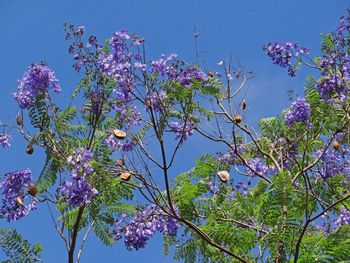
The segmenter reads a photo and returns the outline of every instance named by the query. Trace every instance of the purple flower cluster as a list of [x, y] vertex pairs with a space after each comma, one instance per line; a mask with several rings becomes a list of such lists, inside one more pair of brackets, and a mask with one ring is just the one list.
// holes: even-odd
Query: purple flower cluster
[[[221, 154], [218, 159], [220, 161], [228, 165], [233, 165], [237, 159], [237, 155], [235, 150], [232, 150], [236, 147], [234, 146], [236, 145], [232, 144], [229, 152], [225, 154]], [[244, 154], [245, 152], [245, 146], [242, 144], [237, 147], [237, 153], [240, 154]]]
[[166, 56], [163, 54], [162, 54], [160, 59], [152, 61], [151, 64], [151, 72], [154, 73], [161, 74], [159, 75], [165, 76], [169, 73], [168, 72], [175, 70], [173, 67], [174, 61], [177, 56], [177, 54], [173, 53], [168, 56]]
[[345, 208], [342, 208], [341, 211], [340, 215], [338, 217], [335, 221], [336, 228], [337, 227], [339, 227], [346, 224], [350, 224], [350, 211]]
[[50, 86], [58, 94], [61, 90], [58, 81], [53, 72], [46, 64], [43, 63], [39, 64], [34, 64], [30, 66], [27, 72], [23, 76], [22, 80], [19, 80], [18, 91], [14, 95], [15, 99], [21, 108], [25, 109], [34, 101], [36, 97], [43, 95], [47, 93]]
[[115, 32], [109, 40], [109, 45], [111, 49], [111, 53], [100, 52], [97, 64], [101, 72], [102, 72], [114, 80], [116, 84], [113, 90], [116, 96], [115, 105], [112, 106], [117, 113], [119, 118], [118, 123], [119, 125], [128, 124], [139, 124], [141, 120], [141, 116], [137, 109], [137, 108], [133, 101], [131, 94], [137, 84], [137, 75], [141, 76], [146, 69], [146, 65], [143, 63], [142, 58], [137, 47], [141, 44], [143, 40], [135, 35], [129, 34], [127, 30], [120, 30], [122, 31]]
[[228, 201], [232, 199], [235, 195], [237, 193], [239, 193], [245, 196], [248, 194], [248, 186], [242, 182], [237, 182], [237, 184], [235, 186], [232, 179], [228, 183], [216, 182], [214, 181], [216, 180], [209, 180], [206, 185], [209, 189], [209, 192], [214, 195], [217, 195], [221, 193], [221, 189], [225, 187], [230, 187], [230, 191], [226, 198]]
[[[148, 103], [150, 107], [152, 107], [154, 111], [159, 112], [163, 111], [164, 106], [163, 103], [164, 99], [168, 98], [164, 90], [159, 92], [153, 92], [153, 93], [149, 95], [148, 99]], [[147, 109], [148, 111], [148, 108]]]
[[[322, 99], [328, 102], [333, 102], [333, 97], [337, 95], [339, 102], [345, 103], [350, 89], [349, 85], [350, 77], [350, 56], [348, 50], [350, 43], [350, 16], [346, 17], [342, 17], [339, 25], [335, 31], [327, 35], [328, 40], [326, 41], [322, 49], [323, 53], [322, 59], [320, 64], [321, 72], [321, 77], [316, 84], [316, 87]], [[327, 45], [326, 43], [330, 43], [331, 41], [332, 45]]]
[[0, 133], [0, 144], [3, 148], [7, 148], [11, 146], [10, 142], [9, 144], [10, 137], [11, 136], [5, 133]]
[[30, 169], [26, 169], [22, 170], [8, 173], [5, 176], [4, 181], [1, 182], [0, 187], [2, 191], [1, 193], [2, 195], [0, 211], [0, 217], [5, 217], [8, 222], [17, 220], [29, 214], [30, 211], [36, 208], [37, 199], [33, 198], [26, 206], [25, 202], [29, 197], [27, 193], [28, 187], [33, 183]]
[[175, 54], [171, 54], [168, 56], [162, 55], [159, 60], [155, 60], [151, 62], [151, 72], [159, 74], [162, 76], [166, 76], [169, 80], [173, 80], [180, 83], [184, 87], [190, 86], [194, 81], [205, 82], [209, 77], [200, 69], [194, 66], [180, 67], [178, 62], [174, 59], [178, 56]]
[[342, 173], [344, 169], [346, 166], [344, 162], [342, 154], [338, 151], [333, 150], [329, 150], [323, 155], [321, 159], [323, 163], [319, 171], [323, 177], [328, 178], [333, 176], [339, 173]]
[[192, 135], [193, 133], [194, 126], [192, 122], [188, 120], [187, 121], [186, 123], [172, 122], [169, 125], [172, 130], [176, 135], [175, 139], [179, 139], [180, 137], [180, 142], [183, 143], [187, 138], [187, 137]]
[[136, 83], [134, 72], [137, 70], [144, 71], [146, 66], [142, 62], [142, 56], [137, 52], [132, 52], [132, 48], [141, 44], [142, 42], [139, 38], [134, 35], [130, 35], [127, 30], [122, 30], [114, 33], [112, 37], [110, 38], [109, 43], [113, 51], [109, 54], [101, 53], [99, 58], [98, 65], [101, 71], [114, 79], [117, 83], [117, 89], [121, 88], [127, 91], [131, 91], [134, 87]]
[[123, 142], [120, 140], [116, 139], [114, 135], [112, 133], [106, 140], [107, 145], [110, 149], [114, 151], [117, 150], [126, 152], [131, 151], [134, 147], [136, 145], [134, 141], [127, 141]]
[[120, 227], [126, 216], [122, 214], [122, 218], [118, 219], [115, 224], [116, 228], [113, 232], [115, 239], [120, 239], [122, 235], [122, 232], [124, 232], [124, 241], [126, 246], [129, 250], [136, 249], [144, 248], [148, 240], [158, 231], [165, 235], [176, 235], [179, 225], [176, 219], [172, 217], [165, 215], [160, 209], [155, 207], [154, 205], [150, 205], [141, 210], [137, 214], [125, 227]]
[[308, 54], [308, 49], [301, 47], [298, 46], [298, 44], [289, 42], [285, 43], [284, 45], [280, 43], [276, 42], [273, 43], [270, 43], [263, 47], [264, 50], [267, 51], [267, 55], [272, 59], [273, 63], [281, 67], [286, 68], [287, 66], [290, 77], [291, 76], [295, 76], [296, 71], [295, 67], [292, 63], [292, 58], [299, 58], [301, 54]]
[[130, 96], [130, 92], [122, 88], [118, 89], [120, 90], [116, 89], [114, 90], [116, 94], [116, 103], [113, 107], [118, 116], [117, 124], [120, 126], [124, 124], [129, 124], [138, 125], [141, 121], [141, 115], [137, 108], [132, 102], [132, 100]]
[[68, 157], [68, 163], [72, 165], [73, 167], [71, 171], [71, 181], [64, 181], [60, 188], [61, 193], [65, 195], [67, 199], [68, 203], [75, 207], [79, 207], [86, 204], [90, 203], [91, 199], [99, 192], [87, 181], [88, 176], [93, 172], [93, 168], [90, 162], [93, 156], [92, 152], [83, 148], [79, 148], [74, 151], [73, 155]]
[[78, 73], [84, 65], [86, 67], [91, 67], [101, 51], [102, 47], [98, 44], [95, 36], [89, 36], [87, 44], [83, 43], [82, 38], [85, 32], [85, 27], [83, 26], [74, 27], [74, 26], [67, 23], [64, 25], [66, 32], [66, 39], [73, 39], [73, 43], [69, 47], [68, 52], [74, 55], [74, 62], [73, 67]]
[[251, 176], [256, 176], [256, 172], [257, 173], [261, 175], [267, 175], [269, 172], [269, 168], [270, 167], [266, 166], [265, 161], [261, 158], [252, 158], [246, 160], [248, 166], [246, 169], [247, 174], [248, 174]]
[[306, 102], [305, 98], [299, 97], [296, 101], [292, 103], [291, 107], [288, 112], [287, 112], [285, 117], [285, 121], [288, 126], [290, 126], [294, 124], [294, 122], [300, 122], [307, 123], [308, 119], [310, 115], [310, 104]]

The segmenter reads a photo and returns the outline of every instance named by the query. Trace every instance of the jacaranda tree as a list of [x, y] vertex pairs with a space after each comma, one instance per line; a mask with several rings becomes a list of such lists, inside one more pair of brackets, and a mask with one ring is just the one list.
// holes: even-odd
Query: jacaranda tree
[[[341, 17], [340, 23], [334, 32], [322, 35], [321, 56], [312, 58], [309, 50], [294, 43], [269, 43], [262, 48], [276, 65], [288, 69], [288, 74], [293, 77], [301, 66], [311, 67], [315, 73], [306, 80], [304, 96], [294, 97], [290, 107], [275, 117], [261, 119], [258, 125], [246, 123], [247, 103], [240, 95], [253, 73], [231, 65], [230, 61], [220, 61], [216, 67], [219, 72], [179, 60], [176, 54], [164, 55], [152, 61], [146, 55], [145, 40], [125, 30], [117, 31], [102, 45], [93, 35], [85, 39], [84, 28], [65, 24], [66, 38], [71, 43], [69, 50], [74, 59], [74, 69], [82, 75], [81, 81], [72, 94], [68, 107], [61, 107], [55, 103], [55, 96], [63, 90], [53, 70], [44, 62], [31, 65], [19, 82], [14, 98], [20, 109], [13, 123], [1, 123], [0, 144], [4, 149], [11, 146], [11, 132], [19, 132], [28, 143], [26, 153], [31, 154], [41, 148], [45, 153], [46, 161], [39, 176], [32, 176], [30, 168], [9, 172], [1, 178], [1, 194], [0, 217], [8, 222], [19, 220], [38, 209], [48, 206], [53, 224], [67, 251], [68, 263], [79, 262], [87, 236], [92, 231], [106, 246], [122, 241], [129, 250], [144, 248], [151, 237], [158, 231], [164, 236], [164, 253], [168, 253], [170, 247], [175, 246], [174, 258], [186, 262], [350, 262], [350, 146], [350, 16]], [[31, 262], [42, 261], [40, 244], [30, 245], [16, 230], [2, 229], [0, 233], [1, 247], [10, 262]], [[178, 155], [179, 150], [193, 136], [198, 136], [203, 144], [210, 142], [226, 152], [213, 154], [203, 152], [191, 170], [174, 175], [174, 167], [181, 170], [181, 159], [187, 157]]]

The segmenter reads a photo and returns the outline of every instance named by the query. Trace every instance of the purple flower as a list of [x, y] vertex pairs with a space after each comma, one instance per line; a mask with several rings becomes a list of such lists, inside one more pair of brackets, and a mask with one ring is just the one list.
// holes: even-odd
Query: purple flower
[[247, 196], [248, 192], [248, 188], [247, 185], [242, 182], [238, 182], [236, 186], [236, 188], [237, 192], [241, 192], [244, 196]]
[[263, 50], [267, 51], [267, 55], [272, 59], [273, 63], [279, 66], [284, 68], [287, 67], [290, 76], [295, 76], [295, 68], [292, 63], [291, 61], [293, 57], [295, 58], [299, 58], [300, 54], [308, 54], [308, 49], [304, 48], [299, 48], [298, 44], [289, 42], [285, 43], [284, 45], [280, 43], [276, 42], [272, 43], [270, 43], [264, 46], [263, 45]]
[[[142, 210], [137, 213], [130, 223], [125, 226], [124, 241], [126, 246], [129, 250], [136, 249], [144, 248], [148, 240], [158, 231], [166, 235], [176, 235], [179, 225], [176, 219], [172, 217], [166, 215], [159, 209], [154, 206], [155, 205], [151, 205], [146, 207]], [[120, 232], [120, 228], [118, 223], [118, 229], [117, 233], [119, 238]]]
[[68, 182], [67, 181], [63, 182], [63, 184], [60, 189], [61, 191], [66, 197], [69, 204], [75, 207], [79, 207], [86, 204], [90, 203], [92, 198], [97, 194], [98, 194], [98, 191], [94, 188], [87, 182], [85, 177], [76, 176], [72, 177], [72, 181]]
[[294, 122], [300, 122], [307, 123], [308, 119], [310, 115], [310, 106], [311, 105], [306, 102], [305, 98], [299, 97], [296, 101], [292, 103], [291, 107], [289, 110], [286, 114], [285, 119], [286, 124], [289, 126], [293, 125]]
[[69, 204], [75, 207], [79, 207], [87, 204], [91, 202], [91, 199], [99, 192], [86, 180], [93, 171], [93, 167], [90, 163], [93, 157], [92, 151], [84, 148], [79, 148], [74, 151], [72, 155], [68, 157], [67, 162], [72, 165], [70, 177], [71, 181], [64, 181], [60, 188], [60, 192], [65, 195]]
[[0, 144], [3, 148], [7, 148], [11, 146], [10, 142], [9, 144], [10, 137], [11, 136], [5, 133], [0, 133]]
[[153, 73], [157, 73], [163, 76], [165, 76], [167, 72], [175, 70], [171, 63], [168, 63], [174, 60], [177, 56], [175, 53], [173, 53], [168, 56], [162, 55], [161, 54], [161, 58], [158, 60], [151, 61], [151, 72]]
[[322, 156], [321, 160], [323, 161], [323, 164], [320, 170], [320, 173], [326, 178], [328, 178], [334, 176], [335, 174], [342, 173], [342, 172], [344, 168], [344, 164], [342, 160], [342, 155], [339, 151], [331, 150], [332, 151], [328, 151]]
[[93, 154], [91, 150], [88, 150], [84, 148], [77, 148], [73, 153], [73, 155], [69, 156], [67, 160], [68, 163], [73, 165], [72, 173], [71, 173], [73, 177], [83, 176], [87, 176], [91, 174], [93, 171], [92, 165], [88, 162], [93, 159]]
[[162, 103], [163, 103], [163, 101], [167, 96], [165, 92], [163, 91], [159, 91], [161, 92], [155, 92], [150, 95], [148, 99], [149, 105], [150, 106], [157, 112], [159, 112], [163, 110], [164, 106]]
[[[349, 43], [350, 21], [349, 17], [340, 19], [340, 24], [335, 31], [327, 35], [327, 41], [324, 41], [324, 44], [322, 48], [323, 55], [319, 66], [321, 70], [321, 78], [316, 83], [316, 87], [321, 97], [321, 99], [332, 104], [335, 102], [345, 104], [350, 89], [349, 85], [350, 77], [350, 57], [348, 51]], [[330, 45], [326, 43], [332, 43]]]
[[204, 82], [207, 80], [207, 75], [200, 69], [194, 66], [190, 66], [184, 69], [180, 69], [179, 71], [168, 72], [168, 77], [173, 80], [177, 81], [183, 86], [189, 86], [193, 83], [194, 79], [195, 81]]
[[53, 71], [49, 69], [47, 65], [43, 63], [39, 64], [34, 64], [29, 67], [28, 71], [24, 74], [23, 78], [19, 82], [18, 88], [18, 92], [14, 94], [14, 96], [20, 107], [24, 109], [28, 107], [38, 96], [45, 95], [50, 87], [58, 94], [61, 90], [58, 81]]
[[17, 171], [8, 173], [5, 176], [4, 181], [1, 182], [0, 187], [2, 191], [2, 195], [0, 211], [0, 217], [5, 217], [8, 222], [17, 220], [29, 214], [30, 211], [36, 208], [37, 199], [33, 198], [26, 206], [25, 202], [29, 197], [27, 193], [28, 187], [33, 183], [30, 169], [25, 169]]
[[191, 121], [187, 120], [187, 122], [186, 123], [172, 122], [170, 123], [170, 127], [172, 130], [176, 135], [175, 139], [179, 139], [180, 137], [180, 142], [183, 143], [183, 141], [187, 139], [187, 137], [192, 135], [193, 133], [194, 126]]
[[350, 211], [345, 208], [342, 208], [341, 211], [340, 215], [338, 217], [335, 221], [336, 227], [339, 227], [346, 224], [350, 224]]
[[132, 141], [128, 141], [122, 142], [121, 140], [114, 138], [116, 137], [112, 134], [106, 139], [106, 143], [109, 148], [114, 151], [117, 150], [118, 150], [122, 151], [127, 152], [132, 150], [136, 144], [136, 143]]
[[[250, 167], [247, 167], [247, 174], [249, 174], [251, 176], [256, 176], [256, 172], [257, 173], [261, 175], [265, 175], [269, 172], [269, 168], [266, 165], [263, 159], [259, 158], [254, 158], [250, 159], [247, 159], [247, 165]], [[253, 169], [254, 171], [251, 170]]]
[[[233, 165], [237, 159], [237, 155], [235, 150], [233, 150], [235, 147], [234, 143], [233, 145], [232, 143], [230, 151], [228, 153], [220, 155], [218, 159], [220, 161], [228, 165]], [[243, 143], [242, 145], [237, 146], [237, 150], [238, 154], [243, 154], [245, 151]]]

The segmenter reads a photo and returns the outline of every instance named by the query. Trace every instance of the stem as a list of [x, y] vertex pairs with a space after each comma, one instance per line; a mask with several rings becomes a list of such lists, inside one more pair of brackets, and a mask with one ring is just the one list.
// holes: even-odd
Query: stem
[[73, 227], [72, 238], [68, 253], [68, 262], [70, 263], [74, 263], [74, 253], [76, 245], [77, 235], [78, 235], [79, 227], [82, 217], [85, 206], [83, 206], [79, 208], [77, 218], [75, 223]]

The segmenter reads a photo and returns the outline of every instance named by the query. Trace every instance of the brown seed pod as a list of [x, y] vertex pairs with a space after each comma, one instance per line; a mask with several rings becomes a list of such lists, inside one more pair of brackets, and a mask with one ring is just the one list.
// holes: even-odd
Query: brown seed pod
[[23, 122], [20, 116], [18, 114], [16, 117], [16, 123], [19, 125], [23, 125]]
[[18, 204], [23, 205], [24, 207], [24, 205], [23, 201], [21, 197], [17, 197], [16, 199]]
[[113, 133], [114, 135], [117, 139], [121, 139], [121, 140], [125, 139], [126, 135], [126, 134], [125, 132], [118, 129], [114, 129]]
[[30, 145], [28, 145], [26, 149], [26, 153], [28, 154], [32, 154], [34, 152], [34, 148]]
[[38, 190], [35, 185], [30, 185], [28, 188], [27, 192], [32, 196], [33, 196], [33, 197], [37, 195], [38, 191]]
[[125, 163], [124, 159], [120, 159], [116, 161], [116, 164], [117, 166], [122, 168], [123, 166], [124, 168]]
[[120, 179], [124, 181], [129, 181], [131, 177], [131, 173], [127, 172], [122, 172], [120, 175]]
[[208, 77], [212, 78], [213, 76], [214, 78], [214, 73], [210, 71], [208, 73]]
[[244, 98], [241, 103], [241, 109], [244, 110], [246, 109], [246, 102]]
[[333, 148], [336, 150], [340, 150], [340, 143], [338, 141], [334, 141], [333, 144]]
[[240, 123], [242, 120], [242, 116], [238, 114], [234, 116], [234, 122], [236, 123]]
[[226, 171], [219, 171], [217, 174], [221, 181], [223, 182], [227, 182], [230, 178], [230, 176], [228, 172]]

